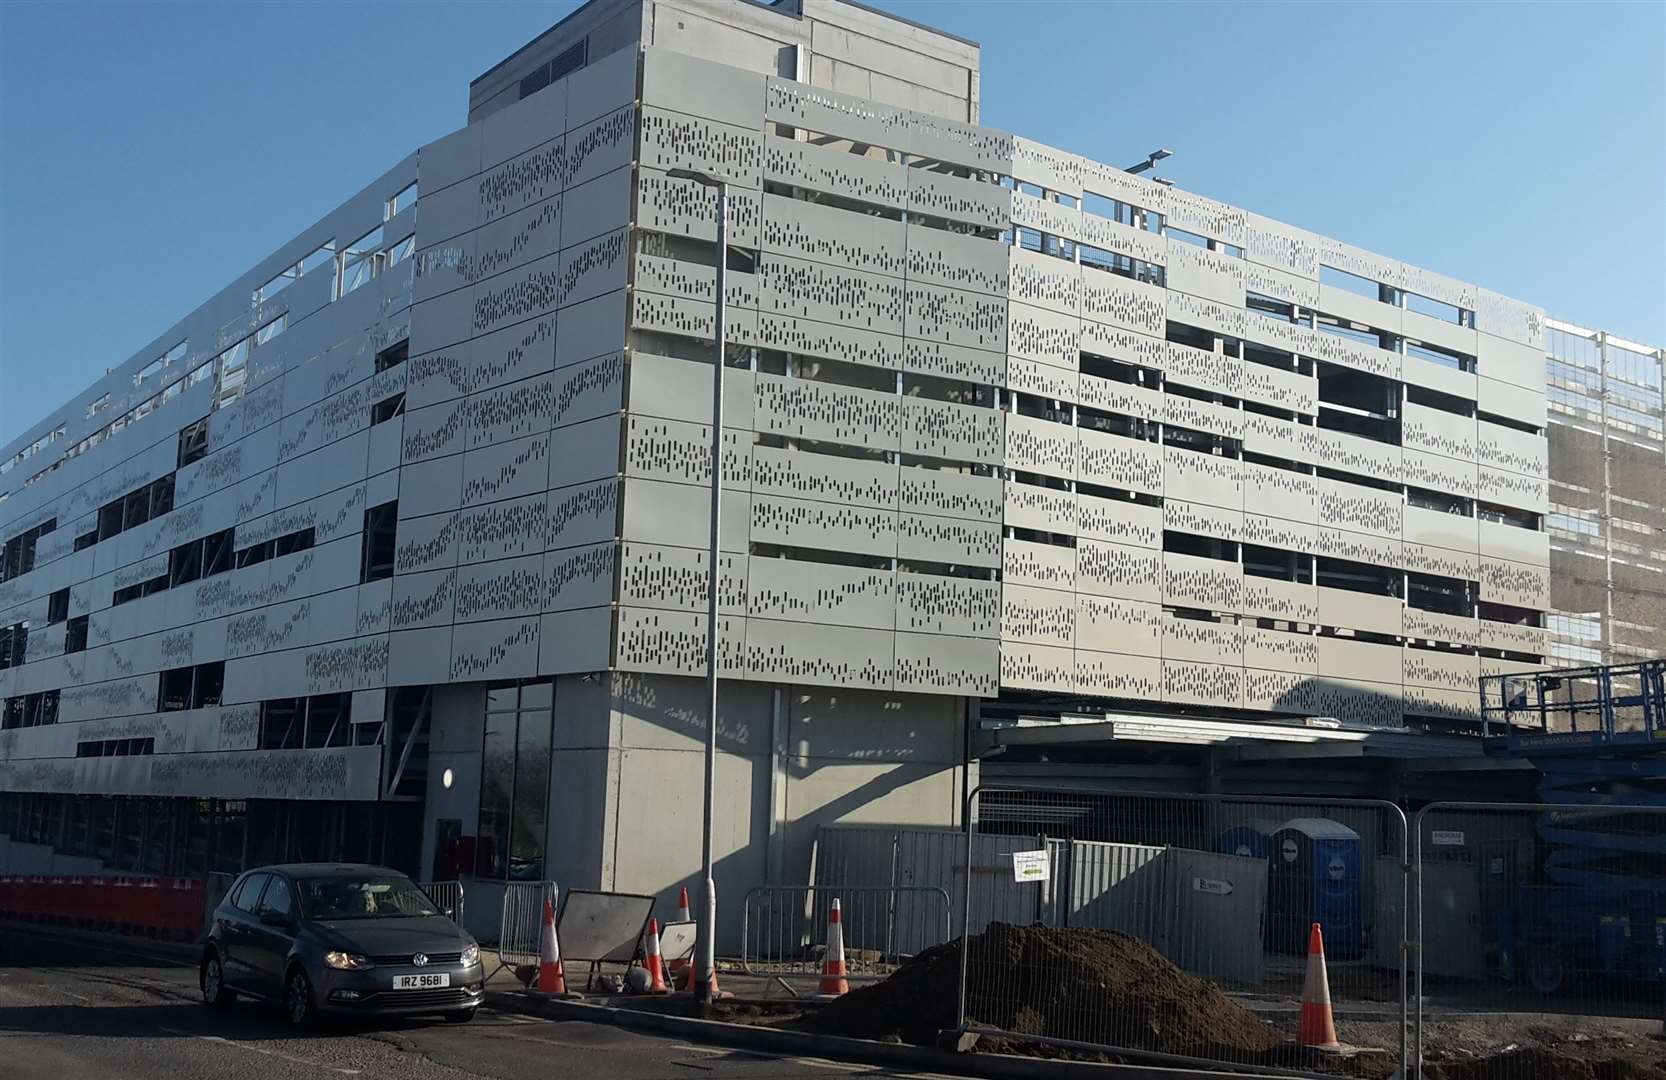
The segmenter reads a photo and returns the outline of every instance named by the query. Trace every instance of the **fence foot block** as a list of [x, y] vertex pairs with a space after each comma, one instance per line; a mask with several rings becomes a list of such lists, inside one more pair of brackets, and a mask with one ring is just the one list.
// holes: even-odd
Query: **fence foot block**
[[964, 1032], [952, 1030], [938, 1031], [936, 1042], [937, 1049], [953, 1053], [970, 1053], [975, 1050], [980, 1036], [974, 1032]]

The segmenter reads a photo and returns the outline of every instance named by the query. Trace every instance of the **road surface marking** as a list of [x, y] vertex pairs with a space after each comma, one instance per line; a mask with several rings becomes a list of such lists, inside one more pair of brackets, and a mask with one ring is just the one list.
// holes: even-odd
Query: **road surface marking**
[[259, 1047], [213, 1035], [203, 1035], [159, 1025], [157, 1029], [169, 1034], [199, 1039], [205, 1041], [222, 1044], [303, 1065], [310, 1066], [345, 1075], [358, 1075], [362, 1070], [331, 1066], [315, 1060], [286, 1054], [277, 1051]]

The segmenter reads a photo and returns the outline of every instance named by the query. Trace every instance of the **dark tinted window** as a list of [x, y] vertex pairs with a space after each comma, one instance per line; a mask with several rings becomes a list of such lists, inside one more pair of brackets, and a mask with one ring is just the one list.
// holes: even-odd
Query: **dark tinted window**
[[231, 895], [231, 903], [240, 910], [252, 911], [270, 874], [263, 873], [251, 873], [236, 887]]
[[293, 911], [291, 891], [286, 880], [273, 874], [259, 905], [259, 910], [263, 912], [269, 911], [287, 915]]

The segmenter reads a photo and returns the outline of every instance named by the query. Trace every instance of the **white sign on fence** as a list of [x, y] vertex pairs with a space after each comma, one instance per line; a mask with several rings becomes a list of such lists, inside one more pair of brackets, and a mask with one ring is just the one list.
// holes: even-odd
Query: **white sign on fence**
[[1224, 896], [1233, 894], [1233, 886], [1230, 881], [1200, 877], [1194, 877], [1192, 886], [1194, 891]]
[[1012, 856], [1014, 880], [1018, 882], [1045, 881], [1049, 879], [1049, 853], [1045, 850], [1012, 852]]
[[1437, 846], [1463, 846], [1465, 842], [1465, 835], [1463, 831], [1453, 830], [1434, 830], [1431, 835], [1432, 843]]

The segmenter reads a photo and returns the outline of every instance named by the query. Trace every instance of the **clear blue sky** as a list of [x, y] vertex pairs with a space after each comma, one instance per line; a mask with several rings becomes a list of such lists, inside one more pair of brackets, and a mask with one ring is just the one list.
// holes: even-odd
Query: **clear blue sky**
[[[1144, 3], [1043, 0], [869, 0], [983, 43], [983, 122], [1105, 160], [1134, 162], [1159, 145], [1177, 152], [1161, 171], [1181, 186], [1541, 305], [1553, 315], [1655, 344], [1666, 343], [1666, 4]], [[113, 2], [0, 0], [0, 443], [16, 435], [408, 152], [463, 122], [468, 81], [576, 6], [573, 2]]]

